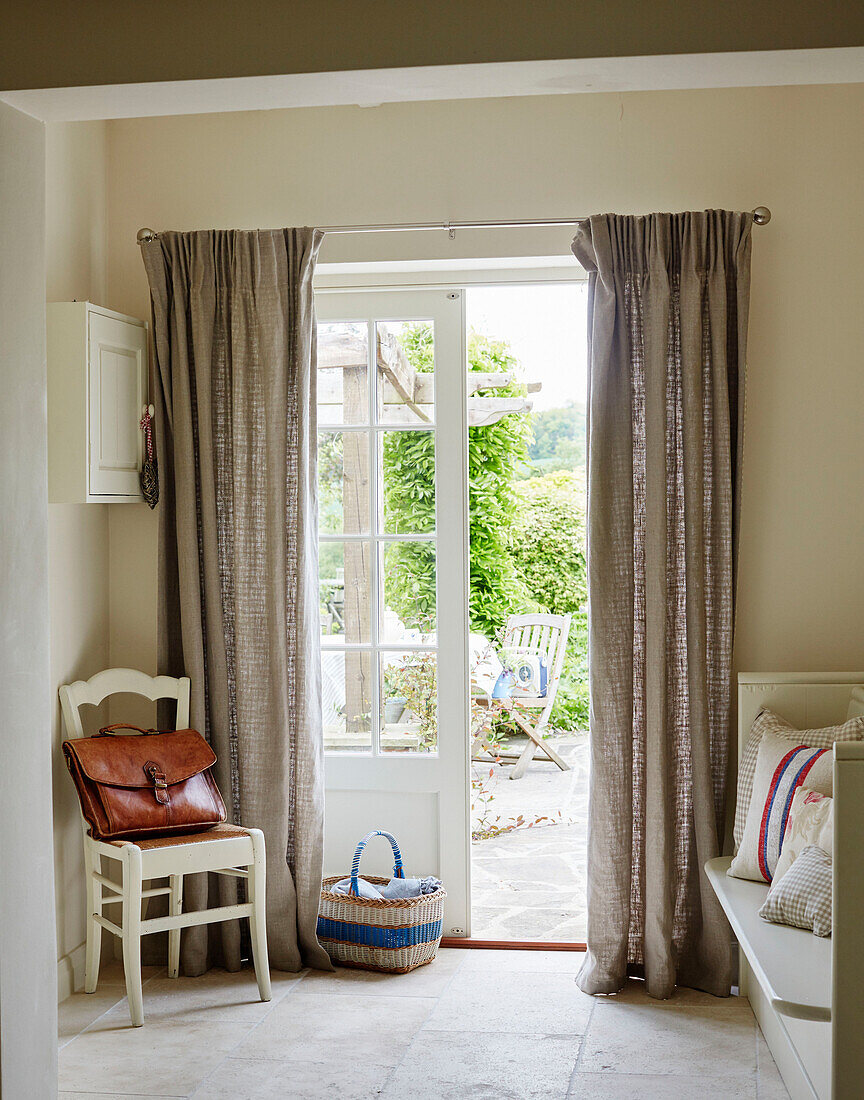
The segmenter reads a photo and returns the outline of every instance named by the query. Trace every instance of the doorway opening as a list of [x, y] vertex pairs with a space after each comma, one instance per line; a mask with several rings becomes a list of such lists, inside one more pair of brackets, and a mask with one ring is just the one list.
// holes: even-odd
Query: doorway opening
[[469, 395], [470, 641], [472, 708], [471, 821], [472, 940], [524, 946], [530, 943], [581, 945], [586, 940], [586, 851], [588, 766], [587, 582], [585, 552], [586, 285], [569, 283], [469, 287], [466, 292], [468, 391], [476, 375], [488, 416], [471, 424]]
[[[581, 947], [584, 941], [587, 792], [587, 636], [585, 574], [585, 283], [554, 278], [529, 282], [517, 271], [493, 285], [473, 272], [463, 280], [420, 285], [326, 285], [316, 296], [319, 323], [318, 396], [322, 664], [326, 790], [325, 874], [342, 873], [359, 836], [378, 826], [398, 834], [410, 871], [443, 877], [448, 891], [443, 935], [449, 944]], [[363, 868], [373, 874], [389, 874], [383, 849]]]

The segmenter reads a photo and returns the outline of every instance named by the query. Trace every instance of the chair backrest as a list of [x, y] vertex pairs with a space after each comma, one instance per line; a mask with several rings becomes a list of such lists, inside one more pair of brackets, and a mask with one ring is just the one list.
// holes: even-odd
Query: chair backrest
[[79, 709], [82, 704], [98, 705], [110, 695], [121, 693], [141, 695], [153, 701], [160, 699], [175, 699], [177, 703], [176, 728], [181, 729], [189, 727], [191, 682], [188, 677], [176, 678], [163, 675], [152, 677], [138, 670], [123, 668], [102, 670], [88, 680], [60, 686], [59, 693], [64, 723], [68, 738], [82, 737], [84, 732]]
[[546, 657], [550, 685], [556, 686], [563, 665], [572, 617], [571, 614], [562, 615], [542, 614], [509, 615], [505, 630], [505, 645], [532, 650]]

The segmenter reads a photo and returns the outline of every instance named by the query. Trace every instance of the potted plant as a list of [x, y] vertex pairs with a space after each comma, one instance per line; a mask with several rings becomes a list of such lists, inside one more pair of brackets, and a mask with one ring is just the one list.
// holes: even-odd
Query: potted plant
[[388, 667], [384, 682], [389, 682], [398, 699], [410, 710], [419, 724], [419, 733], [422, 747], [426, 749], [433, 747], [437, 741], [437, 683], [435, 654], [416, 652], [406, 655]]
[[401, 694], [393, 666], [387, 665], [384, 671], [384, 725], [396, 725], [400, 720], [407, 704], [407, 698]]

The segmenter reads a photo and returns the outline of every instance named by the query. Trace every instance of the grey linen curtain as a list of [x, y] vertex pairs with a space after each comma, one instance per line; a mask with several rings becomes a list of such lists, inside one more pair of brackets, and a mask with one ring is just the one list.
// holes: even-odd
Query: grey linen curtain
[[[155, 353], [153, 384], [161, 497], [159, 532], [159, 669], [192, 677], [192, 723], [209, 739], [218, 756], [217, 777], [232, 822], [262, 829], [266, 839], [268, 934], [271, 966], [290, 971], [305, 965], [331, 968], [315, 935], [322, 866], [323, 795], [318, 646], [315, 349], [312, 276], [321, 234], [310, 230], [166, 232], [141, 247], [151, 291]], [[181, 957], [185, 974], [199, 974], [215, 963], [238, 970], [242, 951], [240, 922], [185, 929]], [[186, 909], [237, 902], [238, 880], [197, 874], [185, 883]]]
[[743, 392], [749, 293], [751, 215], [719, 211], [697, 213], [593, 217], [579, 224], [572, 251], [589, 274], [588, 550], [592, 767], [588, 851], [588, 954], [577, 981], [587, 993], [619, 991], [629, 973], [644, 975], [650, 995], [668, 998], [677, 983], [728, 996], [731, 976], [730, 930], [703, 872], [703, 863], [721, 852], [730, 710], [740, 399]]

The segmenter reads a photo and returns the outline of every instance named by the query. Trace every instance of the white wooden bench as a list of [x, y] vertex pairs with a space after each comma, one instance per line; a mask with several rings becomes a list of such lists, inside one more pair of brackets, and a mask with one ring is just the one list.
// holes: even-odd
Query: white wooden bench
[[[793, 1100], [857, 1100], [864, 1095], [864, 859], [864, 743], [840, 743], [834, 749], [833, 937], [823, 939], [806, 931], [767, 923], [757, 915], [768, 889], [766, 885], [727, 877], [731, 857], [721, 857], [707, 862], [705, 871], [728, 917], [740, 947], [740, 983], [742, 995], [747, 996]], [[800, 728], [815, 728], [844, 722], [853, 686], [864, 683], [864, 674], [792, 674], [739, 674], [739, 755], [755, 715], [766, 705]]]

